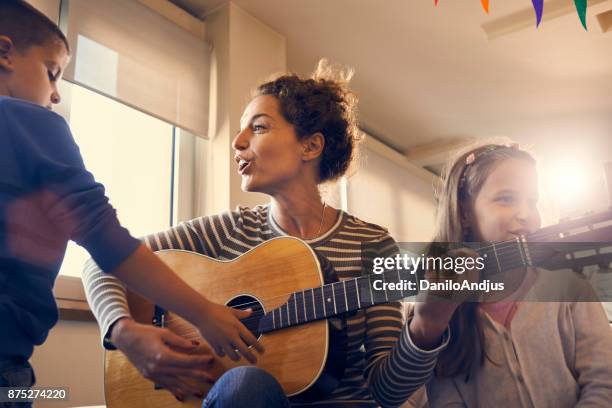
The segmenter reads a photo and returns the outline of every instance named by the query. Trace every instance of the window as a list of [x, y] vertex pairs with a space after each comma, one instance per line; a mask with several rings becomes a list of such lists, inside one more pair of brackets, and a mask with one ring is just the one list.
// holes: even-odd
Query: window
[[[75, 139], [80, 148], [87, 169], [93, 173], [96, 179], [106, 187], [106, 193], [117, 211], [120, 221], [135, 236], [141, 236], [167, 228], [171, 225], [173, 190], [173, 164], [175, 128], [169, 124], [79, 86], [65, 83], [68, 87], [63, 93], [64, 99], [70, 100], [69, 105], [65, 110]], [[84, 262], [90, 257], [86, 251], [71, 241], [59, 274], [80, 277]]]

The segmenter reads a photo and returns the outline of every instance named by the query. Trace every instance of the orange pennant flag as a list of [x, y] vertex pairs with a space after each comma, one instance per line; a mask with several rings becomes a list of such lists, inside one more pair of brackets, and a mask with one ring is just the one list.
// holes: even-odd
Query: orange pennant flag
[[489, 14], [489, 0], [481, 0], [481, 1], [483, 7], [487, 14], [488, 12]]
[[[483, 7], [487, 14], [488, 12], [489, 14], [489, 0], [481, 0], [481, 3]], [[436, 6], [438, 5], [438, 0], [434, 0], [435, 7]]]

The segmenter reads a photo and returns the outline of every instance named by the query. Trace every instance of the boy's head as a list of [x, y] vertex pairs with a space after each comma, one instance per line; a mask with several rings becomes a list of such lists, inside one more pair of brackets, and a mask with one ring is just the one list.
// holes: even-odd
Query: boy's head
[[69, 48], [66, 38], [57, 25], [41, 13], [22, 0], [0, 0], [0, 95], [9, 96], [26, 100], [48, 108], [60, 101], [60, 96], [57, 87], [69, 59]]

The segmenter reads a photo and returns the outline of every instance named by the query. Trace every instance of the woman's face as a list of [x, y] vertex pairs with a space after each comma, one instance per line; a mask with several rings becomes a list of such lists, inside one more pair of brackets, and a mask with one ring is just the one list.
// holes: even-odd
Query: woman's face
[[246, 108], [241, 119], [240, 131], [233, 140], [233, 147], [235, 151], [235, 158], [238, 165], [238, 170], [242, 177], [242, 182], [241, 186], [244, 191], [271, 193], [297, 178], [303, 169], [303, 161], [304, 145], [299, 141], [293, 126], [285, 120], [279, 110], [278, 100], [274, 96], [264, 95], [253, 99]]
[[503, 241], [513, 239], [520, 234], [529, 234], [535, 232], [540, 226], [540, 216], [536, 206], [538, 199], [537, 173], [535, 165], [525, 160], [509, 158], [498, 164], [487, 178], [473, 202], [473, 212], [470, 226], [476, 234], [475, 238], [479, 241], [490, 242]]

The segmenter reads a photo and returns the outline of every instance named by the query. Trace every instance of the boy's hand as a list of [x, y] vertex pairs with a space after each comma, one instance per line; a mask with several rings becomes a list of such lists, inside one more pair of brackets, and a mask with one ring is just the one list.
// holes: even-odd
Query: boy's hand
[[111, 341], [118, 349], [122, 351], [143, 376], [173, 393], [177, 399], [182, 400], [190, 394], [201, 399], [206, 389], [216, 380], [209, 371], [215, 358], [210, 350], [201, 345], [186, 339], [165, 328], [140, 324], [129, 318], [123, 318], [114, 325], [111, 335]]
[[145, 246], [141, 244], [136, 251], [111, 272], [146, 299], [156, 300], [158, 304], [166, 309], [174, 312], [196, 326], [202, 335], [219, 356], [227, 356], [235, 361], [240, 360], [240, 353], [253, 364], [256, 360], [255, 356], [249, 349], [249, 345], [261, 353], [263, 349], [254, 336], [238, 319], [248, 317], [251, 312], [232, 309], [209, 301], [185, 282]]
[[208, 342], [217, 354], [222, 357], [226, 355], [231, 359], [235, 361], [240, 359], [240, 354], [246, 358], [249, 362], [254, 363], [258, 360], [251, 350], [251, 347], [261, 353], [265, 352], [263, 346], [259, 343], [255, 337], [238, 319], [244, 319], [250, 316], [252, 312], [251, 310], [239, 310], [220, 305], [207, 301], [205, 310], [202, 315], [202, 322], [197, 326], [201, 334]]

